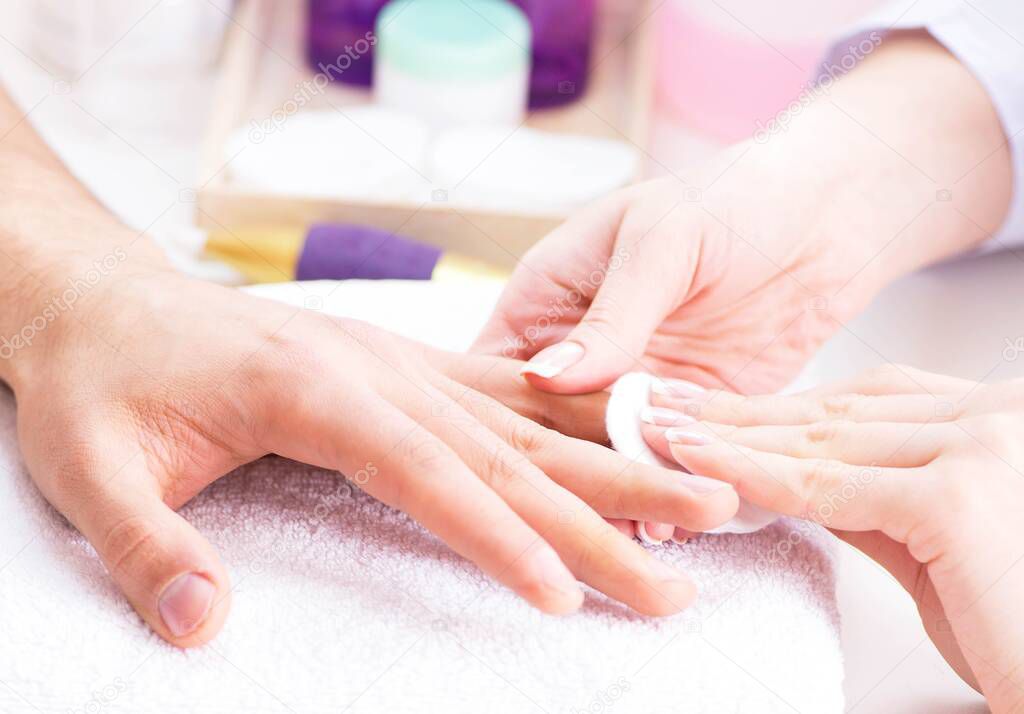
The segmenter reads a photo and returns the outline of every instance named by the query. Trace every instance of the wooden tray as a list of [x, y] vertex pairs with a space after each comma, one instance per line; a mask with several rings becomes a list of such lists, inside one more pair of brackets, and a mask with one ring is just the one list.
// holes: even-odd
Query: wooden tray
[[[486, 210], [469, 210], [437, 202], [420, 205], [361, 203], [254, 192], [229, 180], [227, 141], [237, 129], [263, 120], [295, 93], [298, 85], [314, 76], [303, 58], [305, 1], [239, 0], [225, 45], [215, 99], [202, 153], [197, 221], [206, 229], [236, 232], [263, 227], [303, 227], [318, 220], [366, 224], [422, 240], [503, 266], [511, 266], [534, 243], [565, 219], [563, 215], [528, 215]], [[637, 2], [599, 1], [598, 32], [593, 54], [593, 71], [589, 88], [580, 100], [562, 108], [532, 112], [526, 125], [550, 131], [575, 133], [629, 141], [646, 152], [653, 87], [652, 0]], [[370, 92], [335, 83], [325, 91], [321, 108], [315, 98], [307, 106], [314, 109], [370, 102]]]

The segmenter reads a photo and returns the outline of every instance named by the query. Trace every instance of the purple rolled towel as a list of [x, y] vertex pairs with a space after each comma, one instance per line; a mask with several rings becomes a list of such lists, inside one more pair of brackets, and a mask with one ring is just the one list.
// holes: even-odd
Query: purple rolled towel
[[385, 279], [430, 280], [442, 253], [441, 249], [371, 227], [347, 224], [315, 224], [309, 230], [296, 267], [296, 279], [301, 280], [331, 279], [335, 280], [358, 279]]

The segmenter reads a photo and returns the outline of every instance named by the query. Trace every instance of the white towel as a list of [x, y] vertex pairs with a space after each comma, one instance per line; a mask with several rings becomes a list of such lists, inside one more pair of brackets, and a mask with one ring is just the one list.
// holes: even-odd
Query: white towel
[[[679, 470], [681, 480], [698, 488], [707, 481], [707, 477], [686, 473], [678, 464], [664, 459], [646, 444], [641, 429], [640, 411], [649, 404], [650, 387], [656, 377], [643, 373], [630, 373], [621, 377], [613, 386], [607, 409], [606, 424], [609, 438], [616, 450], [630, 458], [639, 462]], [[740, 508], [732, 520], [708, 532], [713, 534], [726, 533], [751, 533], [766, 527], [777, 519], [778, 515], [742, 499]]]
[[[209, 646], [188, 653], [173, 649], [150, 632], [117, 591], [89, 546], [38, 494], [17, 455], [13, 398], [0, 392], [0, 702], [0, 712], [90, 713], [263, 712], [488, 712], [801, 712], [829, 714], [843, 710], [842, 677], [832, 555], [823, 531], [784, 519], [752, 536], [723, 535], [659, 549], [656, 555], [689, 571], [702, 593], [690, 611], [664, 620], [643, 618], [592, 592], [580, 614], [559, 618], [536, 613], [405, 517], [353, 489], [338, 475], [274, 458], [260, 461], [215, 483], [182, 511], [219, 550], [234, 582], [233, 608], [222, 634]], [[349, 283], [331, 294], [327, 284], [260, 289], [301, 305], [312, 295], [324, 300], [324, 310], [361, 306], [361, 317], [376, 317], [388, 327], [446, 335], [444, 347], [465, 347], [494, 297], [481, 293], [479, 302], [439, 286]]]

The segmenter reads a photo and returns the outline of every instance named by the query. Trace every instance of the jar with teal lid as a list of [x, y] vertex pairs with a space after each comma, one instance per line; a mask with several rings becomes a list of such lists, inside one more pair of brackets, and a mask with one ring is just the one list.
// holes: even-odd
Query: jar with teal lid
[[523, 120], [527, 106], [531, 60], [532, 33], [527, 16], [509, 0], [395, 0], [387, 5], [377, 18], [376, 29], [377, 42], [374, 69], [374, 92], [379, 103], [420, 117], [434, 127], [441, 128], [465, 124], [516, 124]]

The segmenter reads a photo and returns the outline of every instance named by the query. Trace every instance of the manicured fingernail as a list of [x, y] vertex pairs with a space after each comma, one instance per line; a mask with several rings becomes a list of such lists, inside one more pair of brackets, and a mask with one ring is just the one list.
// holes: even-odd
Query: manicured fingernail
[[682, 380], [670, 379], [654, 379], [651, 384], [651, 391], [658, 395], [670, 397], [690, 397], [699, 395], [706, 392], [706, 389], [694, 383]]
[[164, 590], [159, 600], [158, 609], [165, 624], [173, 635], [179, 637], [187, 635], [195, 630], [203, 621], [211, 608], [215, 592], [215, 586], [206, 577], [193, 573], [186, 573], [173, 580]]
[[638, 522], [636, 526], [636, 531], [639, 538], [644, 544], [655, 546], [661, 545], [665, 542], [654, 538], [649, 534], [646, 522]]
[[713, 440], [707, 434], [689, 429], [681, 428], [670, 428], [665, 431], [665, 437], [668, 442], [675, 444], [690, 446], [700, 446], [709, 444]]
[[696, 420], [690, 416], [672, 409], [661, 407], [652, 407], [648, 406], [643, 408], [640, 413], [640, 418], [643, 422], [657, 426], [672, 426], [678, 424], [692, 423]]
[[520, 371], [520, 375], [531, 374], [547, 379], [558, 376], [566, 369], [579, 362], [584, 357], [584, 347], [576, 342], [563, 342], [544, 349], [523, 366]]
[[693, 534], [692, 533], [681, 528], [675, 528], [671, 540], [674, 543], [681, 545], [686, 544], [690, 539]]
[[551, 589], [568, 596], [575, 597], [579, 596], [581, 592], [576, 580], [567, 569], [555, 552], [546, 548], [536, 557], [535, 565], [544, 584]]

